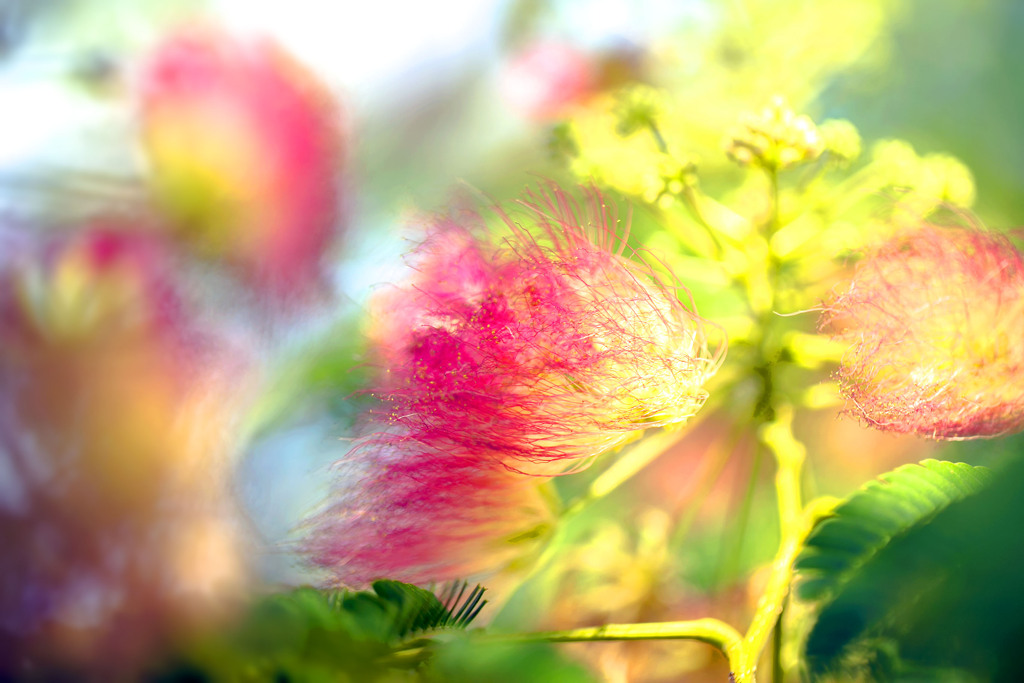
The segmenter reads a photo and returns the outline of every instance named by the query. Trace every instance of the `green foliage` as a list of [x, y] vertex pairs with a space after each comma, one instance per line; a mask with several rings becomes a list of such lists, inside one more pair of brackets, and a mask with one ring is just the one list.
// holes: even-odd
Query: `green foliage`
[[960, 463], [926, 460], [917, 465], [906, 465], [879, 477], [880, 481], [870, 482], [837, 508], [834, 515], [817, 527], [807, 540], [804, 549], [795, 562], [795, 569], [801, 577], [797, 590], [798, 597], [806, 601], [826, 600], [834, 596], [857, 571], [896, 536], [919, 524], [925, 523], [950, 504], [980, 490], [990, 478], [988, 469]]
[[592, 683], [596, 680], [581, 666], [568, 660], [553, 646], [543, 643], [479, 643], [468, 637], [456, 637], [439, 649], [424, 673], [424, 679], [430, 683], [519, 683], [527, 681], [531, 683]]
[[593, 680], [583, 667], [575, 664], [550, 644], [489, 642], [475, 639], [466, 630], [485, 604], [480, 585], [467, 592], [467, 584], [454, 584], [439, 598], [428, 591], [409, 584], [385, 580], [374, 582], [372, 591], [322, 591], [307, 587], [269, 596], [256, 603], [231, 631], [199, 636], [166, 664], [146, 677], [153, 683], [196, 683], [210, 681], [297, 683], [378, 683], [411, 682], [437, 683], [491, 681], [497, 683], [519, 681], [589, 683]]
[[[1024, 632], [1024, 597], [1019, 590], [1017, 572], [1007, 570], [1024, 564], [1024, 540], [1014, 527], [1024, 511], [1019, 493], [1024, 482], [1024, 460], [1017, 458], [993, 478], [985, 469], [945, 463], [945, 475], [939, 475], [938, 463], [931, 464], [924, 478], [933, 485], [940, 476], [938, 486], [914, 485], [912, 479], [901, 475], [900, 495], [875, 496], [874, 507], [861, 503], [856, 514], [845, 513], [851, 532], [821, 528], [815, 547], [800, 558], [801, 572], [822, 578], [834, 574], [830, 588], [812, 586], [809, 594], [826, 596], [805, 646], [806, 663], [812, 676], [834, 675], [875, 680], [1021, 680], [1024, 674], [1017, 649]], [[845, 568], [824, 568], [830, 555], [839, 566], [843, 539], [851, 549], [872, 529], [868, 522], [857, 523], [857, 516], [877, 520], [884, 526], [894, 517], [906, 515], [907, 503], [921, 505], [921, 490], [927, 490], [932, 505], [940, 496], [950, 499], [920, 521], [885, 536], [885, 542]], [[867, 500], [863, 490], [853, 498]], [[922, 468], [911, 467], [919, 476]]]
[[466, 585], [451, 587], [443, 601], [419, 587], [394, 581], [376, 581], [371, 592], [327, 591], [305, 588], [269, 596], [254, 605], [240, 624], [229, 633], [206, 637], [189, 646], [170, 669], [153, 678], [160, 681], [211, 680], [268, 681], [383, 681], [414, 680], [413, 671], [429, 658], [431, 642], [426, 637], [442, 632], [465, 629], [483, 608], [483, 589], [477, 586], [466, 596]]

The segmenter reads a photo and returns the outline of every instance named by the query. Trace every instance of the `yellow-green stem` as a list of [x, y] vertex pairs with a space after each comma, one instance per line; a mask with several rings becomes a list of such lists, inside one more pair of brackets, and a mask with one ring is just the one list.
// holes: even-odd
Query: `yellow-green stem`
[[774, 320], [771, 316], [778, 283], [778, 264], [770, 251], [770, 240], [781, 226], [778, 171], [772, 167], [768, 172], [770, 187], [771, 211], [766, 227], [767, 252], [765, 266], [770, 293], [769, 306], [762, 317], [763, 325], [758, 361], [763, 364], [766, 373], [765, 382], [764, 410], [759, 413], [770, 417], [759, 429], [759, 440], [773, 453], [776, 463], [775, 484], [780, 524], [780, 546], [772, 563], [770, 576], [764, 592], [759, 601], [751, 624], [744, 638], [733, 674], [736, 681], [751, 683], [755, 680], [757, 664], [785, 605], [792, 578], [792, 564], [813, 524], [804, 513], [801, 492], [801, 478], [806, 449], [792, 433], [793, 408], [788, 404], [776, 406], [771, 375], [773, 360], [767, 346]]
[[806, 447], [795, 438], [792, 429], [793, 407], [787, 404], [777, 407], [775, 420], [763, 427], [759, 436], [762, 442], [774, 455], [777, 467], [775, 481], [781, 533], [782, 538], [793, 535], [799, 523], [802, 509], [801, 492], [802, 467], [806, 457]]
[[695, 620], [629, 624], [610, 624], [601, 626], [566, 630], [517, 634], [491, 634], [480, 637], [488, 641], [511, 642], [531, 642], [536, 641], [559, 642], [574, 642], [683, 639], [703, 642], [714, 646], [726, 656], [733, 672], [739, 655], [743, 638], [736, 629], [726, 623], [714, 618], [704, 618]]
[[681, 440], [688, 432], [682, 429], [672, 428], [644, 438], [597, 477], [592, 482], [585, 496], [574, 505], [584, 505], [604, 497], [616, 489]]
[[833, 498], [821, 498], [806, 507], [782, 539], [780, 547], [772, 564], [771, 574], [764, 592], [758, 603], [754, 618], [743, 640], [734, 674], [736, 682], [754, 683], [757, 663], [772, 631], [784, 607], [792, 579], [792, 565], [808, 534], [820, 519], [830, 514], [839, 501]]
[[712, 243], [714, 250], [714, 256], [720, 259], [725, 251], [723, 243], [718, 231], [707, 218], [703, 209], [700, 204], [700, 198], [697, 194], [696, 190], [691, 185], [684, 185], [678, 196], [683, 200], [683, 205], [687, 208], [691, 215], [696, 221], [705, 231]]
[[793, 409], [788, 405], [783, 405], [776, 410], [776, 419], [762, 428], [759, 436], [763, 444], [773, 453], [776, 463], [775, 481], [780, 521], [780, 547], [773, 562], [771, 573], [765, 592], [759, 602], [752, 622], [744, 640], [737, 672], [737, 680], [754, 680], [757, 663], [771, 633], [784, 607], [792, 576], [792, 564], [809, 529], [802, 513], [800, 481], [806, 449], [792, 434]]
[[758, 661], [785, 603], [792, 576], [792, 564], [801, 546], [803, 535], [783, 537], [780, 548], [772, 564], [771, 574], [764, 593], [759, 600], [753, 620], [743, 642], [734, 675], [737, 681], [754, 681]]

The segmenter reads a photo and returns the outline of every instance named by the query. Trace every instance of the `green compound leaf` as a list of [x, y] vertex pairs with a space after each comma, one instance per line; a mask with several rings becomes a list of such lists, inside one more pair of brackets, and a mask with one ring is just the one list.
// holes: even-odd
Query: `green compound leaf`
[[421, 666], [432, 654], [431, 636], [465, 629], [482, 610], [484, 589], [477, 586], [467, 593], [467, 584], [452, 585], [439, 599], [431, 592], [409, 584], [384, 580], [373, 583], [372, 591], [320, 590], [307, 587], [268, 596], [252, 606], [241, 622], [227, 632], [206, 635], [173, 658], [173, 662], [150, 679], [163, 682], [204, 680], [261, 681], [377, 681], [406, 680], [403, 673]]
[[895, 537], [930, 520], [949, 505], [981, 490], [991, 479], [991, 473], [987, 468], [934, 460], [926, 460], [918, 464], [905, 465], [864, 486], [836, 509], [834, 515], [818, 526], [808, 538], [794, 565], [800, 579], [796, 589], [797, 596], [803, 601], [826, 601], [833, 597], [853, 575]]
[[307, 587], [267, 598], [264, 604], [257, 606], [254, 615], [258, 619], [263, 611], [269, 612], [274, 619], [289, 618], [300, 628], [317, 627], [344, 633], [356, 639], [392, 643], [398, 640], [440, 629], [462, 629], [467, 627], [487, 601], [482, 600], [484, 589], [477, 585], [466, 597], [466, 584], [454, 584], [444, 595], [444, 602], [431, 592], [413, 585], [389, 580], [380, 580], [372, 584], [373, 591], [353, 592], [345, 590], [321, 591]]
[[807, 680], [942, 681], [963, 683], [993, 680], [1024, 680], [1024, 669], [1014, 652], [1024, 633], [1024, 594], [1019, 591], [1016, 568], [1024, 564], [1024, 535], [1019, 534], [1014, 522], [1024, 516], [1024, 459], [1015, 458], [996, 477], [987, 468], [933, 461], [899, 468], [857, 492], [812, 534], [795, 567], [805, 584], [796, 591], [803, 598], [816, 601], [817, 617], [803, 646]]

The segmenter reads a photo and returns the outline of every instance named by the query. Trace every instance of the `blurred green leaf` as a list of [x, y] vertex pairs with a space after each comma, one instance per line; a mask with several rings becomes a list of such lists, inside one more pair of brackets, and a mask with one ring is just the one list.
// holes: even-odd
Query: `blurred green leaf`
[[1002, 468], [980, 492], [948, 505], [927, 523], [917, 525], [890, 540], [851, 574], [821, 611], [804, 647], [809, 671], [813, 676], [856, 675], [873, 680], [904, 680], [1009, 681], [1024, 680], [1024, 665], [1019, 658], [1019, 644], [1024, 636], [1024, 595], [1019, 589], [1019, 567], [1024, 565], [1024, 539], [1015, 526], [1024, 514], [1024, 501], [1019, 494], [1024, 486], [1024, 461], [1019, 457]]
[[323, 591], [307, 587], [266, 597], [254, 605], [239, 625], [229, 632], [200, 638], [151, 680], [160, 681], [230, 680], [245, 681], [381, 681], [404, 680], [432, 654], [431, 643], [425, 636], [465, 629], [483, 606], [481, 586], [467, 593], [465, 584], [451, 587], [442, 601], [429, 591], [396, 581], [376, 581], [371, 592]]
[[543, 643], [523, 643], [517, 644], [481, 643], [470, 637], [459, 637], [439, 648], [434, 658], [426, 669], [424, 678], [431, 683], [520, 683], [528, 681], [532, 683], [595, 683], [596, 679], [589, 674], [586, 669], [563, 656], [555, 646]]
[[285, 353], [271, 369], [266, 387], [249, 416], [246, 431], [256, 436], [272, 431], [302, 412], [326, 413], [332, 417], [340, 428], [349, 428], [373, 400], [363, 391], [369, 384], [374, 371], [366, 362], [366, 337], [358, 332], [359, 325], [358, 312], [352, 312], [334, 325]]

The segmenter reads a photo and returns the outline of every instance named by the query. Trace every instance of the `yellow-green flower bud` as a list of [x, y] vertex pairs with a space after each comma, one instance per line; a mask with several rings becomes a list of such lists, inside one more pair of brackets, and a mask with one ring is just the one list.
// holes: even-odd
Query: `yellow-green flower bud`
[[781, 170], [800, 163], [816, 159], [824, 149], [822, 139], [813, 121], [805, 115], [796, 115], [788, 106], [783, 98], [776, 96], [760, 113], [743, 115], [738, 126], [729, 134], [725, 147], [726, 155], [741, 165], [756, 165], [773, 170]]

